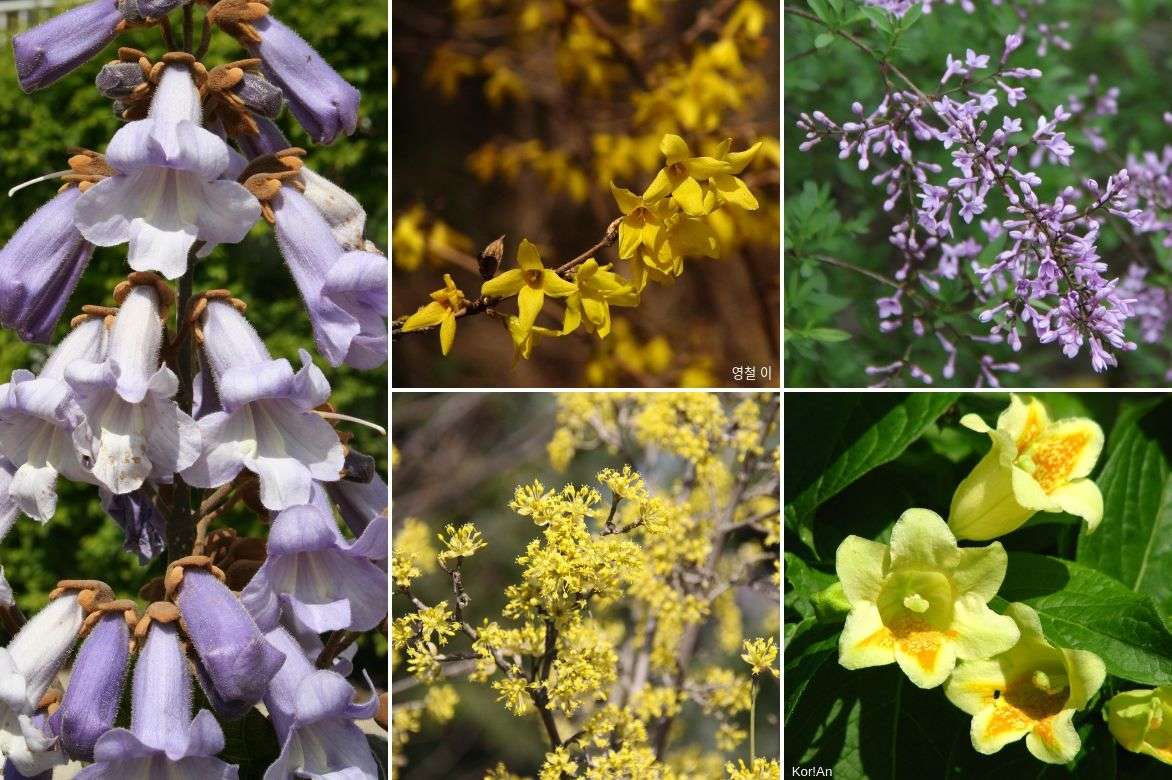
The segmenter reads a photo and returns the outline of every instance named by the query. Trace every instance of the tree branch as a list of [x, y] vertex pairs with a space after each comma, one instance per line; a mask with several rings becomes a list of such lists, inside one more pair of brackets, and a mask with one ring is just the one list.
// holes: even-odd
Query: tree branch
[[[196, 261], [194, 246], [188, 256], [187, 270], [179, 280], [176, 310], [176, 328], [178, 343], [176, 358], [176, 372], [178, 379], [177, 403], [180, 409], [190, 415], [193, 407], [194, 343], [192, 329], [183, 329], [192, 296], [194, 270]], [[191, 505], [192, 491], [180, 475], [176, 474], [169, 515], [166, 520], [165, 539], [168, 563], [191, 554], [196, 540], [196, 529]]]

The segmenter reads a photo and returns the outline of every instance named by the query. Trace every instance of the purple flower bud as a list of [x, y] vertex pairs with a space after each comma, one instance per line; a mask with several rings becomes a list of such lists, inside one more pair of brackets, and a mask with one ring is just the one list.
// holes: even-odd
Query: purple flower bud
[[94, 754], [97, 763], [84, 768], [78, 776], [83, 780], [122, 780], [128, 777], [165, 777], [188, 780], [236, 780], [239, 769], [214, 757], [224, 748], [223, 732], [210, 712], [202, 710], [192, 719], [192, 686], [188, 664], [180, 643], [176, 623], [152, 622], [135, 665], [132, 688], [130, 730], [120, 728], [111, 730], [97, 741]]
[[248, 44], [252, 55], [262, 59], [262, 68], [271, 81], [282, 89], [294, 116], [316, 143], [331, 144], [339, 134], [351, 135], [356, 128], [360, 93], [340, 76], [305, 40], [269, 14], [252, 23], [261, 38], [260, 44]]
[[123, 549], [137, 554], [141, 563], [148, 563], [164, 549], [165, 520], [157, 509], [146, 486], [124, 494], [114, 494], [103, 487], [99, 487], [99, 494], [103, 509], [123, 529], [125, 536]]
[[284, 664], [272, 680], [264, 699], [281, 745], [281, 753], [264, 775], [264, 780], [282, 780], [292, 776], [367, 778], [379, 777], [378, 767], [365, 737], [353, 721], [372, 717], [379, 706], [377, 697], [372, 696], [362, 704], [354, 703], [355, 690], [343, 677], [332, 671], [318, 670], [302, 655], [300, 644], [282, 628], [278, 627], [265, 636], [286, 655]]
[[[343, 520], [354, 534], [361, 536], [372, 522], [387, 522], [389, 501], [387, 485], [377, 473], [366, 483], [343, 480], [325, 484], [328, 495], [335, 504]], [[380, 557], [371, 555], [372, 560]], [[386, 557], [385, 551], [381, 557]]]
[[73, 760], [93, 760], [94, 746], [99, 738], [113, 727], [118, 711], [129, 658], [129, 628], [122, 612], [108, 612], [101, 617], [83, 642], [74, 662], [68, 684], [60, 707], [50, 719], [50, 724], [59, 737], [66, 752]]
[[14, 329], [23, 340], [48, 344], [56, 325], [93, 252], [93, 245], [86, 241], [74, 225], [74, 207], [81, 194], [77, 188], [70, 187], [39, 208], [17, 231], [0, 251], [0, 325]]
[[227, 705], [251, 705], [259, 701], [270, 681], [283, 662], [283, 654], [265, 640], [254, 621], [234, 594], [211, 572], [196, 567], [186, 567], [176, 603], [184, 619], [188, 635], [216, 695]]
[[196, 462], [183, 475], [192, 486], [212, 488], [228, 483], [243, 467], [259, 475], [261, 500], [266, 508], [276, 511], [309, 502], [313, 480], [336, 481], [344, 462], [343, 448], [334, 429], [312, 410], [327, 400], [330, 390], [327, 380], [302, 349], [302, 368], [295, 374], [287, 359], [272, 360], [262, 341], [243, 316], [225, 301], [212, 299], [204, 311], [203, 322], [205, 367], [210, 367], [223, 410], [202, 416], [198, 422], [202, 439], [202, 452]]
[[258, 116], [274, 119], [280, 114], [284, 107], [285, 101], [283, 93], [280, 88], [258, 74], [246, 71], [241, 81], [233, 88], [233, 92], [240, 98], [248, 109]]
[[253, 116], [260, 132], [256, 135], [242, 135], [233, 137], [242, 153], [250, 160], [266, 154], [272, 154], [291, 147], [291, 143], [276, 124], [272, 121], [262, 116]]
[[129, 21], [141, 21], [147, 19], [156, 19], [165, 16], [191, 0], [117, 0], [117, 6], [123, 17]]
[[374, 368], [385, 362], [387, 357], [387, 262], [385, 257], [367, 252], [344, 252], [321, 214], [305, 196], [291, 188], [283, 188], [272, 201], [276, 222], [275, 226], [277, 242], [306, 304], [319, 351], [336, 367], [343, 363], [363, 370]]
[[20, 86], [27, 93], [50, 85], [82, 65], [99, 52], [114, 39], [116, 27], [122, 18], [113, 0], [94, 0], [86, 4], [65, 12], [13, 38], [13, 47]]
[[386, 548], [385, 526], [372, 524], [362, 538], [352, 543], [346, 542], [337, 527], [324, 491], [315, 483], [310, 504], [291, 507], [278, 513], [272, 523], [267, 542], [267, 558], [241, 593], [241, 601], [263, 629], [276, 627], [282, 613], [318, 633], [339, 629], [366, 631], [373, 629], [387, 614], [386, 586], [388, 576], [359, 551], [374, 547]]
[[145, 77], [141, 68], [138, 63], [128, 62], [112, 62], [103, 66], [95, 79], [95, 84], [101, 94], [110, 99], [126, 98], [139, 85], [145, 83]]

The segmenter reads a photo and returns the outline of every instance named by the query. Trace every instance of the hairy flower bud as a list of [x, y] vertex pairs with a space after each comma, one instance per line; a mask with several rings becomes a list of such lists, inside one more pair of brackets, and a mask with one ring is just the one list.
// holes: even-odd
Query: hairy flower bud
[[285, 106], [285, 99], [282, 90], [276, 85], [256, 73], [245, 71], [242, 80], [233, 88], [234, 92], [254, 114], [271, 119], [277, 118]]
[[95, 85], [103, 96], [113, 100], [127, 97], [138, 86], [145, 83], [145, 77], [139, 64], [130, 62], [112, 62], [103, 66], [95, 79]]
[[159, 19], [193, 0], [117, 0], [118, 10], [127, 21], [136, 22], [151, 19]]
[[12, 41], [20, 87], [27, 93], [48, 86], [87, 62], [113, 40], [116, 34], [116, 27], [122, 18], [114, 0], [94, 0], [74, 8], [14, 37]]
[[66, 753], [74, 760], [93, 760], [94, 746], [100, 736], [112, 728], [117, 715], [129, 659], [129, 627], [122, 611], [110, 611], [103, 615], [83, 642], [72, 667], [70, 678], [60, 707], [50, 718], [50, 725], [60, 737]]

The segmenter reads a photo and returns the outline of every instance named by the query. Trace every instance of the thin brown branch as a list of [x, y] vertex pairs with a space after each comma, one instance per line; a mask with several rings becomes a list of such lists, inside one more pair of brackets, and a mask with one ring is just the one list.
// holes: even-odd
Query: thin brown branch
[[634, 52], [611, 25], [593, 6], [590, 0], [566, 0], [566, 4], [572, 8], [590, 24], [600, 36], [612, 46], [618, 59], [640, 85], [646, 85], [648, 81], [646, 69]]
[[686, 47], [693, 44], [705, 33], [713, 30], [722, 22], [724, 17], [735, 7], [740, 0], [721, 0], [711, 7], [700, 10], [693, 24], [682, 34], [681, 41]]

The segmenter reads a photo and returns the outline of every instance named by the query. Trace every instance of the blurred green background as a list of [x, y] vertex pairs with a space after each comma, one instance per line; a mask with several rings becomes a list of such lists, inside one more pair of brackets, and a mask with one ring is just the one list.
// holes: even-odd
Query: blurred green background
[[[883, 97], [881, 70], [869, 57], [816, 24], [787, 13], [785, 21], [785, 329], [787, 386], [863, 386], [875, 380], [862, 373], [866, 365], [886, 365], [902, 356], [908, 333], [880, 334], [874, 299], [891, 291], [872, 279], [808, 259], [819, 252], [891, 277], [901, 262], [887, 237], [894, 220], [881, 210], [885, 192], [869, 182], [889, 165], [876, 159], [870, 170], [858, 171], [857, 159], [839, 160], [837, 143], [824, 141], [806, 153], [798, 150], [805, 134], [795, 127], [800, 112], [821, 110], [837, 121], [849, 120], [851, 101], [859, 100], [869, 114]], [[1043, 166], [1039, 198], [1052, 199], [1060, 189], [1090, 175], [1101, 182], [1124, 166], [1128, 154], [1161, 149], [1172, 139], [1172, 132], [1162, 117], [1172, 106], [1166, 83], [1172, 70], [1172, 6], [1165, 0], [1049, 0], [1042, 4], [976, 4], [976, 12], [968, 15], [957, 5], [938, 3], [896, 40], [890, 60], [926, 91], [938, 84], [948, 52], [961, 57], [967, 48], [998, 58], [1005, 35], [1019, 28], [1013, 6], [1028, 8], [1031, 30], [1010, 64], [1043, 69], [1043, 78], [1024, 82], [1033, 106], [1009, 110], [1031, 128], [1038, 110], [1051, 116], [1054, 106], [1088, 94], [1087, 77], [1097, 73], [1102, 89], [1120, 87], [1119, 115], [1090, 121], [1109, 143], [1107, 152], [1094, 153], [1077, 124], [1063, 127], [1076, 150], [1072, 167]], [[997, 375], [1008, 386], [1162, 386], [1169, 365], [1169, 333], [1162, 343], [1120, 355], [1120, 368], [1096, 376], [1085, 351], [1070, 361], [1053, 345], [1039, 345], [1032, 335], [1016, 355], [1005, 345], [972, 345], [998, 359], [1021, 363], [1021, 373]], [[1115, 230], [1105, 229], [1098, 245], [1112, 277], [1125, 275], [1130, 261]], [[1168, 285], [1172, 272], [1172, 250], [1147, 236], [1136, 236], [1137, 245], [1162, 269], [1149, 278]], [[1038, 57], [1036, 23], [1056, 24], [1070, 23], [1058, 32], [1074, 45], [1070, 51], [1051, 50]], [[882, 52], [889, 39], [865, 21], [849, 25], [850, 32]], [[930, 335], [923, 364], [940, 384], [943, 353]], [[963, 333], [986, 331], [966, 304], [951, 318]], [[972, 382], [978, 357], [961, 349], [957, 382]], [[947, 154], [937, 144], [934, 152], [916, 154], [952, 169]], [[1004, 198], [990, 196], [988, 216], [1004, 213]], [[834, 0], [850, 14], [863, 4], [857, 0]], [[964, 293], [945, 284], [946, 299], [959, 301]], [[818, 3], [799, 1], [791, 5], [807, 12]], [[957, 242], [970, 233], [958, 219]], [[916, 150], [928, 150], [931, 144], [917, 143]]]
[[[292, 142], [309, 150], [307, 164], [355, 195], [368, 212], [367, 237], [385, 249], [387, 233], [387, 15], [385, 3], [370, 0], [337, 4], [324, 0], [275, 3], [274, 14], [309, 41], [333, 67], [363, 92], [357, 133], [328, 147], [314, 147], [287, 110], [278, 121]], [[66, 148], [78, 146], [101, 151], [120, 124], [92, 83], [102, 64], [114, 58], [117, 45], [137, 47], [156, 60], [166, 50], [156, 29], [131, 31], [75, 74], [29, 96], [18, 88], [10, 42], [5, 40], [0, 62], [0, 181], [5, 191], [14, 184], [65, 167]], [[28, 614], [42, 606], [55, 582], [62, 578], [102, 578], [122, 596], [132, 597], [146, 580], [163, 573], [160, 559], [145, 569], [122, 548], [122, 531], [101, 510], [95, 487], [58, 481], [59, 502], [56, 516], [43, 526], [21, 516], [0, 548], [0, 559], [20, 607]], [[384, 424], [387, 417], [386, 368], [367, 372], [332, 367], [315, 353], [308, 318], [267, 223], [260, 221], [242, 244], [218, 247], [198, 268], [195, 290], [226, 287], [249, 303], [248, 316], [275, 357], [287, 357], [298, 366], [297, 348], [307, 347], [333, 386], [332, 402], [343, 412]], [[97, 250], [58, 328], [57, 340], [67, 331], [69, 318], [85, 303], [110, 305], [112, 288], [128, 271], [125, 246]], [[5, 242], [22, 222], [57, 190], [53, 181], [20, 190], [12, 199], [0, 195], [0, 242]], [[39, 370], [48, 348], [23, 343], [7, 329], [0, 332], [0, 381], [6, 381], [15, 368]], [[367, 635], [356, 666], [368, 668], [379, 685], [385, 684], [385, 641]], [[386, 439], [368, 429], [342, 423], [342, 430], [353, 430], [355, 447], [376, 457], [380, 473], [386, 474]], [[219, 32], [204, 61], [209, 67], [249, 56], [231, 38]], [[220, 522], [246, 532], [259, 530], [255, 517], [239, 508]]]

